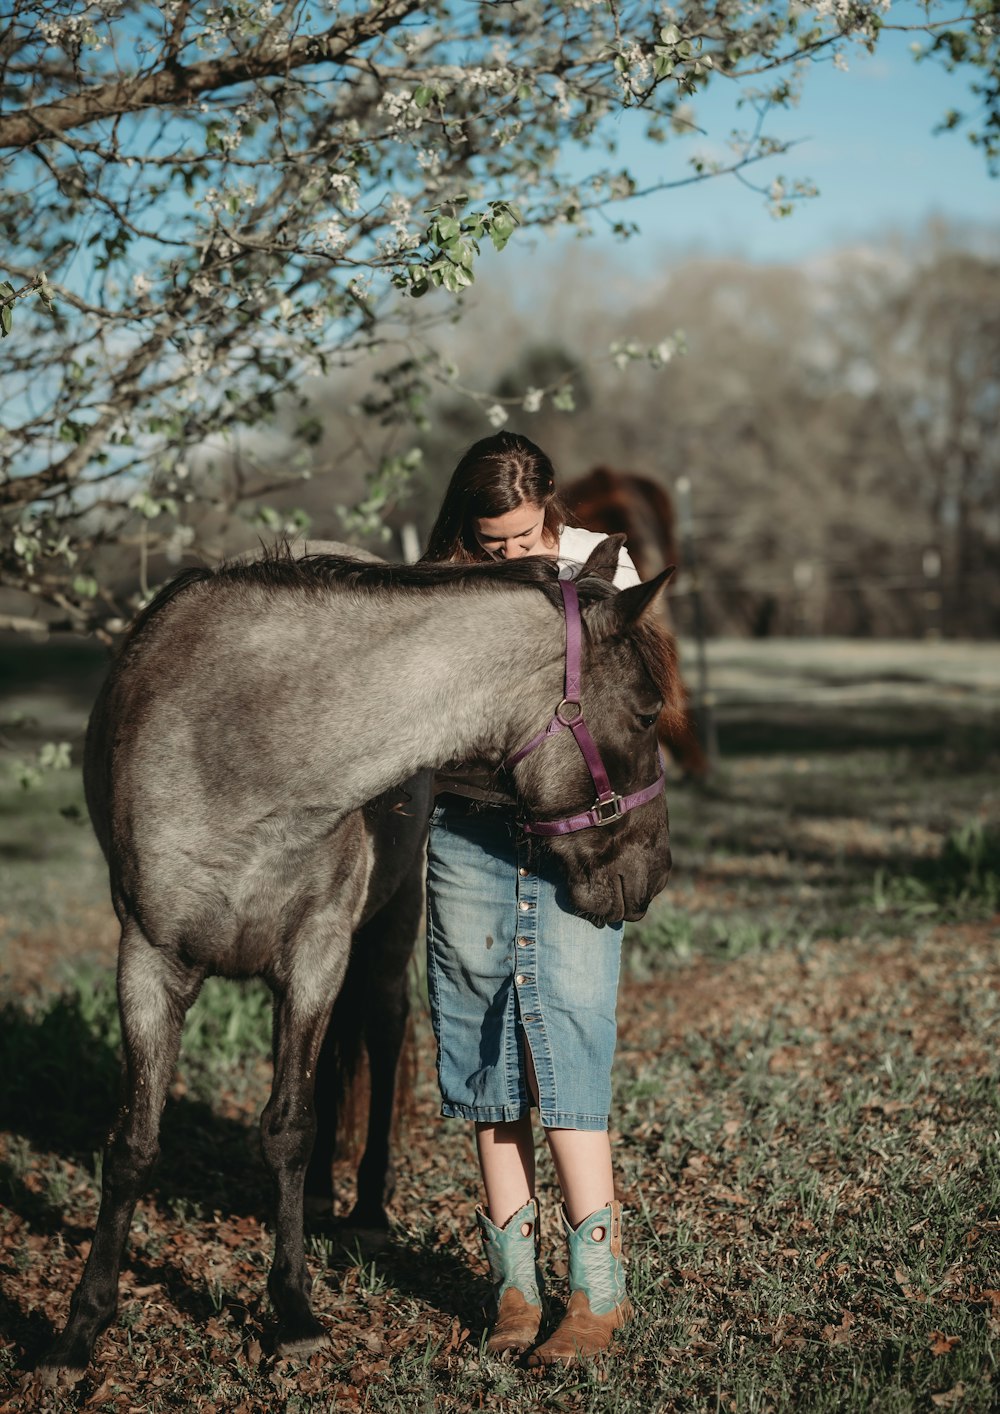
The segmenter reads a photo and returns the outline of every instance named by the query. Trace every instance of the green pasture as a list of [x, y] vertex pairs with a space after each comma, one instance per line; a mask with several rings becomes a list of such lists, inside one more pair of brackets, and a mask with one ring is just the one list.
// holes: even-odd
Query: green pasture
[[[713, 650], [721, 762], [706, 786], [673, 781], [669, 794], [676, 863], [671, 887], [627, 936], [613, 1128], [628, 1229], [632, 1295], [642, 1315], [625, 1334], [618, 1358], [584, 1370], [536, 1374], [482, 1354], [484, 1271], [471, 1230], [476, 1171], [466, 1127], [436, 1119], [431, 1036], [414, 967], [414, 1095], [401, 1122], [394, 1241], [382, 1251], [343, 1250], [335, 1226], [309, 1234], [315, 1303], [332, 1343], [303, 1366], [273, 1359], [267, 1347], [268, 1194], [255, 1131], [269, 1080], [267, 995], [260, 986], [209, 982], [192, 1013], [163, 1128], [163, 1160], [136, 1217], [117, 1322], [102, 1339], [86, 1384], [40, 1406], [97, 1410], [570, 1410], [989, 1411], [998, 1407], [997, 1342], [1000, 1335], [1000, 929], [1000, 745], [994, 730], [996, 685], [986, 648], [931, 666], [927, 645], [911, 645], [909, 658], [844, 662], [812, 645]], [[83, 668], [79, 694], [62, 692], [48, 717], [46, 687], [26, 673], [14, 708], [36, 716], [27, 738], [10, 729], [0, 775], [0, 1076], [0, 1408], [37, 1407], [29, 1369], [65, 1312], [96, 1214], [102, 1138], [115, 1105], [117, 1030], [113, 988], [114, 930], [100, 855], [85, 819], [78, 770], [42, 770], [31, 790], [19, 784], [45, 740], [69, 739], [75, 764], [91, 669]], [[554, 1308], [565, 1295], [552, 1168], [542, 1161], [544, 1256]], [[337, 1170], [349, 1206], [351, 1164], [347, 1155]]]

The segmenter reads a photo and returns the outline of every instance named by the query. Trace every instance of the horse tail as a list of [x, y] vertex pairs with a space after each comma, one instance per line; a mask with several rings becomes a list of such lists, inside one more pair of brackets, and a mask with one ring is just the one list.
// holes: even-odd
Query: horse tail
[[367, 958], [355, 939], [344, 980], [333, 1008], [323, 1049], [323, 1063], [326, 1068], [327, 1095], [336, 1108], [337, 1119], [336, 1148], [341, 1155], [349, 1154], [356, 1161], [364, 1142], [369, 1094], [367, 1067], [363, 1064], [366, 1009]]
[[[325, 1093], [337, 1109], [336, 1152], [357, 1162], [373, 1127], [390, 1126], [394, 1137], [412, 1111], [416, 1084], [416, 1050], [409, 1008], [408, 960], [413, 948], [415, 928], [402, 938], [402, 955], [394, 948], [392, 904], [356, 933], [345, 978], [333, 1008], [321, 1059]], [[372, 1114], [373, 1097], [368, 1047], [379, 1047], [379, 1064], [388, 1063], [395, 1073], [392, 1116]]]

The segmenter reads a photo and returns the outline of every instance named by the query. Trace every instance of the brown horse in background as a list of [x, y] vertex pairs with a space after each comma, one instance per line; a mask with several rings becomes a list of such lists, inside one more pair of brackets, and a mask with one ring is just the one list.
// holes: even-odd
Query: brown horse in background
[[[599, 465], [586, 475], [568, 484], [561, 490], [561, 499], [583, 527], [608, 534], [624, 533], [627, 547], [642, 581], [648, 580], [666, 567], [680, 564], [673, 504], [665, 488], [648, 477]], [[688, 691], [684, 685], [684, 711], [679, 724], [676, 716], [661, 722], [660, 739], [686, 775], [699, 778], [707, 774], [709, 763], [698, 737]], [[665, 627], [671, 628], [666, 597], [660, 596], [659, 611]]]

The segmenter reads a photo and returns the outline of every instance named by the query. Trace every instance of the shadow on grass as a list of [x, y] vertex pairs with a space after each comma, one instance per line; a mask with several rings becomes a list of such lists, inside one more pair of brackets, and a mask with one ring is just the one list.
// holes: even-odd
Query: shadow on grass
[[459, 1245], [440, 1247], [414, 1245], [392, 1231], [382, 1236], [375, 1248], [365, 1242], [372, 1236], [353, 1228], [342, 1218], [307, 1223], [307, 1233], [326, 1242], [327, 1247], [324, 1276], [331, 1285], [352, 1268], [362, 1268], [364, 1278], [443, 1312], [457, 1314], [469, 1327], [475, 1341], [484, 1327], [491, 1288], [485, 1276], [470, 1267], [467, 1257]]
[[[82, 996], [66, 995], [54, 1000], [43, 1013], [9, 1003], [0, 1010], [0, 1072], [6, 1077], [0, 1097], [0, 1129], [29, 1142], [32, 1147], [91, 1169], [103, 1145], [119, 1101], [118, 1035], [113, 1018]], [[169, 1203], [183, 1200], [202, 1210], [219, 1209], [239, 1216], [264, 1216], [267, 1211], [267, 1183], [256, 1126], [219, 1115], [203, 1101], [186, 1097], [167, 1101], [161, 1125], [161, 1156], [148, 1194]], [[8, 1204], [37, 1229], [51, 1232], [63, 1227], [59, 1203], [49, 1200], [37, 1184], [27, 1189], [18, 1171], [0, 1168], [0, 1184], [9, 1192]]]
[[[0, 1097], [0, 1128], [11, 1136], [6, 1162], [0, 1163], [0, 1201], [35, 1234], [74, 1249], [91, 1240], [96, 1210], [81, 1222], [79, 1201], [67, 1197], [75, 1182], [60, 1169], [59, 1160], [93, 1172], [119, 1098], [118, 1032], [108, 996], [81, 992], [55, 998], [43, 1012], [10, 1003], [0, 1009], [0, 1070], [6, 1078]], [[271, 1221], [270, 1180], [260, 1155], [258, 1125], [218, 1115], [207, 1102], [187, 1097], [168, 1100], [161, 1126], [161, 1155], [145, 1198], [166, 1210], [165, 1225], [183, 1232], [188, 1212], [202, 1217], [213, 1213]], [[445, 1310], [467, 1312], [467, 1323], [475, 1321], [487, 1294], [486, 1284], [469, 1270], [461, 1253], [391, 1243], [377, 1254], [377, 1281]], [[199, 1327], [218, 1312], [218, 1299], [209, 1289], [209, 1276], [165, 1253], [154, 1257], [130, 1243], [129, 1268], [136, 1286], [161, 1285], [171, 1304]], [[45, 1317], [8, 1303], [0, 1318], [20, 1348], [19, 1368], [32, 1370], [57, 1333]], [[272, 1335], [273, 1317], [268, 1308], [265, 1269], [260, 1269], [259, 1298], [244, 1315], [257, 1324], [266, 1349]], [[331, 1241], [326, 1267], [330, 1278], [363, 1260]]]

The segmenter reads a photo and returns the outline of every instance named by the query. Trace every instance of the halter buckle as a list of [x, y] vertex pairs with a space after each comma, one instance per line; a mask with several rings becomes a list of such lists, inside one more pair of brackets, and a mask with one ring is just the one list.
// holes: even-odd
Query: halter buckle
[[622, 809], [622, 797], [616, 794], [609, 799], [595, 801], [594, 811], [597, 817], [595, 821], [595, 825], [604, 825], [612, 822], [618, 818], [624, 813]]
[[[555, 720], [559, 721], [564, 727], [571, 727], [583, 718], [582, 704], [576, 700], [564, 698], [559, 703], [554, 714]], [[570, 715], [565, 715], [568, 709]]]

